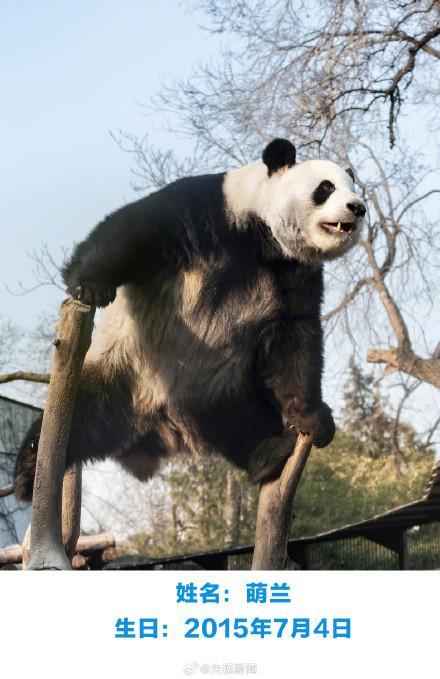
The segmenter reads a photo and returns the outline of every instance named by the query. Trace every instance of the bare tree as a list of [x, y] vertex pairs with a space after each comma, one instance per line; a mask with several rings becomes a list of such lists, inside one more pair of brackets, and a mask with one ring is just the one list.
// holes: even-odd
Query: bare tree
[[225, 542], [226, 547], [239, 544], [240, 536], [241, 491], [241, 487], [234, 468], [227, 471], [227, 486], [225, 508], [225, 519], [227, 530]]
[[[192, 76], [172, 86], [164, 86], [152, 102], [152, 109], [167, 118], [168, 128], [191, 139], [199, 170], [230, 167], [257, 158], [264, 143], [276, 135], [292, 138], [303, 157], [328, 157], [356, 168], [356, 180], [369, 205], [366, 230], [361, 245], [342, 269], [340, 263], [327, 268], [328, 309], [324, 310], [328, 333], [339, 329], [339, 348], [348, 338], [368, 352], [368, 361], [385, 364], [385, 375], [399, 371], [428, 384], [440, 386], [440, 357], [431, 319], [439, 310], [432, 292], [438, 273], [439, 216], [433, 199], [440, 193], [440, 185], [433, 180], [438, 166], [426, 142], [426, 152], [411, 144], [414, 131], [408, 128], [407, 115], [419, 123], [418, 135], [426, 135], [437, 127], [437, 96], [440, 89], [440, 5], [432, 1], [378, 3], [373, 0], [328, 0], [310, 7], [306, 2], [279, 0], [269, 3], [259, 0], [201, 0], [191, 4], [204, 29], [224, 36], [224, 50], [218, 62], [196, 68]], [[135, 144], [136, 168], [143, 177], [142, 187], [161, 185], [150, 166], [159, 152], [150, 145]], [[179, 176], [181, 167], [168, 150], [166, 167]], [[181, 169], [191, 164], [186, 158]]]
[[[368, 173], [357, 180], [369, 206], [366, 227], [360, 250], [349, 263], [346, 273], [353, 282], [349, 284], [345, 277], [344, 284], [348, 289], [342, 294], [334, 307], [325, 313], [324, 318], [328, 322], [347, 311], [359, 321], [360, 312], [368, 322], [369, 341], [377, 345], [368, 350], [368, 361], [375, 363], [386, 363], [386, 375], [399, 371], [440, 388], [440, 361], [435, 352], [438, 338], [430, 332], [425, 332], [421, 324], [439, 311], [433, 294], [439, 264], [437, 240], [440, 231], [437, 216], [432, 220], [423, 213], [423, 207], [433, 195], [440, 194], [440, 187], [420, 191], [421, 182], [430, 172], [429, 168], [422, 168], [414, 156], [406, 152], [394, 153], [391, 163], [388, 158], [381, 159], [372, 145], [353, 135], [347, 125], [341, 130], [331, 132], [329, 139], [333, 140], [332, 153], [341, 162], [349, 162], [357, 156], [361, 168], [368, 167]], [[348, 153], [345, 146], [351, 141], [357, 153]], [[428, 330], [435, 329], [435, 324], [429, 323]], [[424, 358], [420, 352], [429, 352]], [[341, 148], [341, 137], [345, 148]]]
[[296, 0], [279, 0], [269, 3], [264, 0], [197, 0], [191, 4], [203, 17], [206, 30], [228, 36], [221, 63], [199, 68], [192, 77], [175, 87], [164, 88], [155, 101], [164, 112], [177, 115], [179, 130], [198, 137], [204, 148], [215, 150], [216, 156], [241, 158], [243, 154], [247, 155], [255, 134], [273, 136], [281, 127], [296, 129], [296, 137], [302, 137], [306, 145], [321, 144], [336, 118], [356, 115], [359, 130], [380, 115], [387, 126], [391, 146], [396, 142], [396, 124], [403, 104], [415, 90], [414, 96], [420, 96], [427, 82], [434, 95], [439, 83], [431, 72], [439, 58], [440, 10], [437, 0], [420, 0], [405, 2], [398, 0], [382, 3], [372, 0], [327, 0], [313, 4]]

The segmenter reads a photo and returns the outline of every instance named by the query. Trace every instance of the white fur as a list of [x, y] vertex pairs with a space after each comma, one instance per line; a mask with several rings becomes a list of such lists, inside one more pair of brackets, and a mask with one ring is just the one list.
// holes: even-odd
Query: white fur
[[[359, 200], [353, 190], [353, 183], [347, 172], [331, 161], [323, 160], [308, 160], [277, 172], [269, 178], [266, 166], [260, 161], [226, 173], [223, 189], [227, 204], [232, 215], [239, 227], [245, 223], [247, 215], [254, 213], [266, 222], [287, 257], [294, 257], [305, 263], [313, 263], [335, 258], [345, 253], [358, 241], [362, 219], [357, 219], [347, 207], [347, 203]], [[335, 190], [322, 206], [313, 205], [312, 196], [315, 189], [324, 180], [330, 180], [335, 186]], [[351, 237], [347, 234], [333, 234], [325, 230], [319, 224], [323, 222], [356, 222], [356, 226]]]
[[[238, 366], [224, 349], [230, 336], [240, 329], [252, 325], [256, 320], [271, 316], [276, 308], [276, 292], [269, 276], [262, 274], [253, 286], [240, 293], [240, 303], [232, 296], [223, 304], [221, 316], [197, 313], [197, 303], [202, 292], [209, 264], [201, 262], [175, 278], [165, 276], [141, 290], [129, 285], [118, 287], [115, 301], [103, 310], [90, 347], [85, 359], [85, 364], [96, 364], [108, 379], [119, 374], [130, 375], [132, 382], [132, 406], [137, 413], [151, 413], [180, 394], [183, 388], [195, 393], [203, 393], [206, 399], [217, 400], [220, 394], [240, 388], [248, 368], [245, 360]], [[188, 375], [188, 365], [194, 365], [195, 360], [205, 367], [203, 371], [195, 371]]]
[[133, 407], [140, 412], [154, 411], [166, 401], [167, 390], [161, 379], [146, 355], [144, 348], [146, 332], [138, 319], [134, 316], [131, 303], [126, 285], [118, 288], [115, 301], [106, 308], [102, 310], [100, 320], [94, 333], [92, 343], [85, 357], [85, 364], [92, 363], [97, 363], [105, 376], [110, 379], [119, 373], [131, 373], [134, 379], [133, 390]]

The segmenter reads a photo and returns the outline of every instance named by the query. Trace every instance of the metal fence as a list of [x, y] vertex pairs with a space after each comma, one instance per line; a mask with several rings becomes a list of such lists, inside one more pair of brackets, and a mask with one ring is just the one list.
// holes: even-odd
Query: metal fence
[[427, 524], [419, 527], [414, 527], [407, 532], [408, 566], [410, 570], [424, 570], [428, 569], [432, 570], [440, 569], [440, 522]]
[[[290, 540], [289, 545], [289, 553], [294, 557], [287, 560], [286, 568], [290, 570], [298, 569], [317, 570], [397, 570], [402, 568], [398, 553], [378, 543], [360, 536], [323, 541], [320, 537], [308, 539], [306, 544], [307, 558], [304, 558], [305, 546], [300, 540]], [[150, 559], [139, 557], [116, 560], [106, 568], [122, 570], [193, 570], [197, 569], [240, 570], [249, 570], [251, 566], [253, 546], [246, 546], [223, 550], [206, 552], [190, 555], [175, 556], [164, 559]], [[440, 569], [440, 521], [412, 527], [405, 531], [405, 541], [406, 547], [405, 568], [415, 570], [424, 569], [428, 570]]]

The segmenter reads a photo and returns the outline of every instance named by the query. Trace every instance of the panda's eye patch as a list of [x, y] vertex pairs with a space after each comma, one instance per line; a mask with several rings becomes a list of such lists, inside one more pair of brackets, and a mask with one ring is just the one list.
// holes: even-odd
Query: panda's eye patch
[[322, 205], [335, 190], [335, 185], [331, 181], [327, 180], [323, 180], [317, 187], [314, 191], [312, 195], [312, 199], [315, 205]]

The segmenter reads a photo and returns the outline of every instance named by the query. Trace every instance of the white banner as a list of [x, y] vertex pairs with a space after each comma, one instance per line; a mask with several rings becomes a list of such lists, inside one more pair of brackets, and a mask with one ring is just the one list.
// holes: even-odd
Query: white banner
[[216, 676], [274, 678], [294, 677], [300, 671], [306, 678], [325, 677], [347, 679], [394, 677], [413, 679], [436, 671], [440, 600], [440, 574], [436, 572], [245, 572], [189, 571], [145, 572], [21, 573], [5, 571], [0, 574], [0, 665], [2, 677], [42, 676], [46, 679], [64, 679], [95, 676], [118, 679], [131, 677], [166, 678]]

